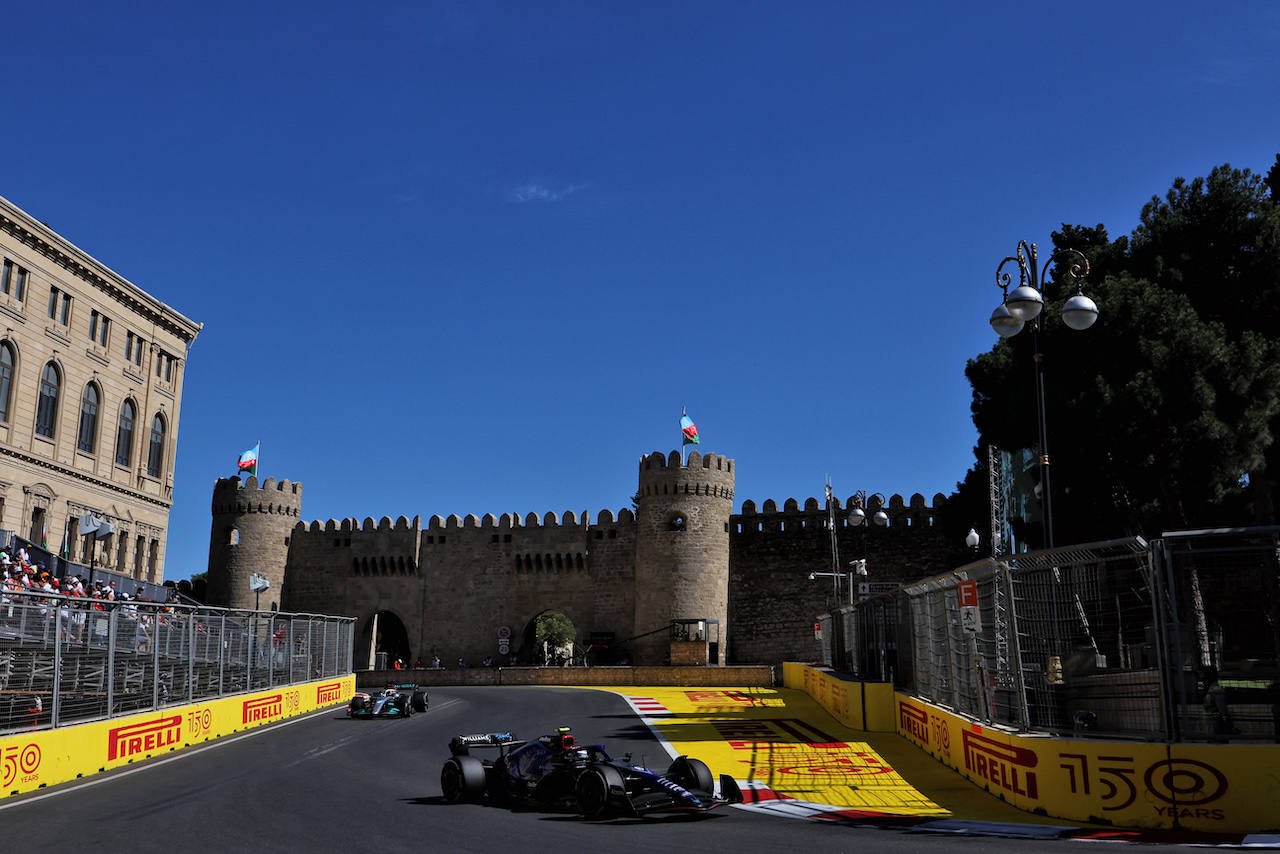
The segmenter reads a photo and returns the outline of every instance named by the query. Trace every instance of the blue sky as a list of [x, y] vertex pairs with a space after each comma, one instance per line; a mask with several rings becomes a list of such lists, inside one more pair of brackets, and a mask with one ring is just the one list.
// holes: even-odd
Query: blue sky
[[640, 455], [678, 448], [681, 407], [699, 424], [703, 449], [738, 460], [736, 503], [820, 496], [828, 474], [837, 492], [950, 493], [974, 459], [965, 361], [995, 343], [986, 319], [999, 300], [994, 268], [1023, 239], [1043, 245], [1064, 221], [1128, 233], [1149, 197], [1225, 162], [1265, 172], [1280, 151], [1280, 7], [1272, 2], [988, 3], [738, 2], [51, 3], [7, 9], [0, 194], [205, 328], [189, 353], [165, 577], [183, 579], [207, 565], [211, 486], [261, 439], [262, 475], [303, 482], [305, 519], [617, 510], [630, 506]]

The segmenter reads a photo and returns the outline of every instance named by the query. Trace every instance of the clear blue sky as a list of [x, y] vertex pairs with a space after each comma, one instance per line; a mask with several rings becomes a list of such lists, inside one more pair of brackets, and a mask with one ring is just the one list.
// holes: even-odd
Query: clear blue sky
[[1269, 2], [980, 3], [730, 2], [66, 3], [46, 0], [5, 10], [0, 194], [205, 328], [189, 353], [165, 577], [180, 579], [206, 568], [212, 483], [234, 473], [238, 454], [262, 440], [262, 475], [303, 482], [305, 519], [617, 510], [630, 506], [640, 455], [678, 448], [681, 407], [699, 424], [703, 449], [738, 460], [736, 503], [820, 496], [828, 474], [837, 492], [950, 493], [974, 459], [965, 362], [995, 342], [986, 320], [999, 300], [993, 271], [1022, 238], [1042, 245], [1064, 221], [1128, 233], [1149, 197], [1224, 162], [1266, 172], [1280, 147], [1280, 5]]

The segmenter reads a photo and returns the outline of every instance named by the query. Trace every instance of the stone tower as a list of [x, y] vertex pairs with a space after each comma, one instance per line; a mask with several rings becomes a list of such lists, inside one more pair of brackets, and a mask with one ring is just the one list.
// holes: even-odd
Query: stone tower
[[[714, 454], [703, 455], [692, 450], [685, 465], [678, 450], [665, 457], [660, 451], [640, 459], [639, 490], [637, 495], [635, 581], [635, 632], [643, 635], [634, 644], [636, 665], [660, 664], [670, 652], [675, 662], [675, 650], [667, 632], [647, 633], [669, 625], [671, 620], [718, 620], [718, 646], [709, 650], [713, 663], [724, 664], [728, 629], [727, 614], [729, 551], [729, 525], [734, 493], [734, 461]], [[713, 626], [702, 629], [691, 627], [690, 640], [696, 632], [705, 633], [708, 641], [716, 641]]]
[[[251, 476], [244, 482], [238, 477], [218, 480], [215, 485], [212, 504], [212, 522], [208, 570], [207, 604], [244, 609], [278, 609], [288, 554], [289, 538], [300, 517], [302, 484], [268, 478], [260, 486], [256, 477]], [[271, 586], [257, 597], [250, 587], [250, 576], [253, 572], [269, 578]]]

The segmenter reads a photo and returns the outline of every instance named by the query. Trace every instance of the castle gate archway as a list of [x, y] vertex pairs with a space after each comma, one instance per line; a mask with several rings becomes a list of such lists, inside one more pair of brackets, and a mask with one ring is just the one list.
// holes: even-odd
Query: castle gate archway
[[365, 621], [358, 640], [354, 662], [364, 661], [367, 667], [373, 667], [377, 662], [377, 657], [385, 654], [385, 668], [392, 668], [397, 659], [402, 660], [404, 668], [409, 668], [412, 662], [410, 645], [405, 624], [393, 611], [384, 610], [376, 613]]
[[[516, 651], [520, 663], [542, 665], [559, 665], [574, 657], [576, 644], [578, 640], [578, 631], [571, 619], [562, 612], [555, 609], [544, 609], [528, 621], [521, 636], [521, 641]], [[540, 627], [550, 637], [550, 641], [544, 644], [543, 639], [538, 636]]]

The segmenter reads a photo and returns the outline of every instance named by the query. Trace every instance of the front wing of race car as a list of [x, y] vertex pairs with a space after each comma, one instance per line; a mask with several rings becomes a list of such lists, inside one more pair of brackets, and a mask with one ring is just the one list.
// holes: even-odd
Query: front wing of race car
[[[692, 811], [701, 812], [732, 804], [743, 803], [743, 796], [737, 782], [728, 774], [720, 774], [720, 795], [711, 790], [687, 788], [665, 776], [645, 769], [632, 768], [625, 778], [621, 792], [611, 786], [611, 799], [614, 807], [635, 815], [665, 811]], [[614, 765], [621, 772], [625, 772], [625, 766]], [[583, 786], [579, 783], [579, 794], [581, 799]]]

